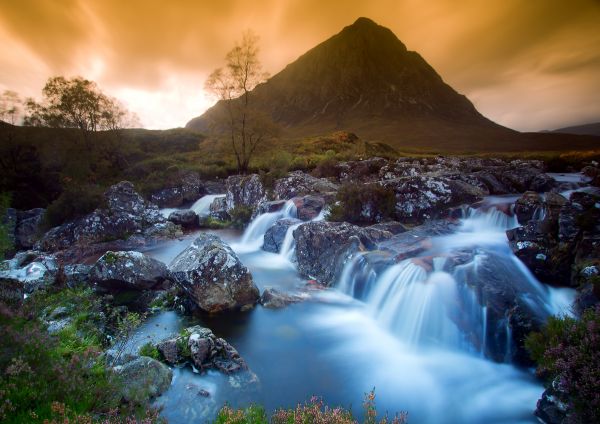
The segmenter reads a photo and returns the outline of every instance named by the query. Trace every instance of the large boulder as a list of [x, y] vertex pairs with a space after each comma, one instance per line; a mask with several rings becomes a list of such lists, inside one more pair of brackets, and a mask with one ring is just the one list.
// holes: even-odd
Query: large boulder
[[162, 287], [162, 285], [170, 276], [167, 267], [161, 262], [135, 251], [117, 252], [109, 251], [99, 258], [89, 272], [89, 276], [90, 282], [99, 288], [111, 291], [139, 291]]
[[390, 232], [368, 227], [360, 227], [346, 223], [320, 221], [303, 224], [296, 229], [293, 234], [296, 244], [296, 255], [299, 272], [308, 278], [315, 279], [324, 284], [332, 284], [341, 269], [346, 258], [357, 250], [374, 249], [381, 242], [393, 236]]
[[464, 182], [441, 177], [416, 176], [390, 180], [382, 181], [383, 186], [394, 190], [396, 197], [396, 215], [399, 220], [419, 223], [429, 219], [443, 216], [451, 207], [475, 202], [481, 200], [485, 194], [482, 189]]
[[325, 178], [317, 178], [305, 173], [301, 171], [294, 171], [289, 174], [286, 177], [276, 180], [274, 190], [277, 199], [288, 200], [294, 197], [312, 194], [326, 194], [335, 192], [338, 190], [338, 186]]
[[164, 364], [152, 358], [141, 356], [117, 366], [113, 369], [126, 383], [121, 386], [121, 395], [126, 402], [137, 404], [144, 404], [148, 400], [156, 397], [162, 394], [170, 387], [173, 375], [172, 370]]
[[73, 222], [67, 223], [49, 230], [36, 245], [37, 249], [51, 252], [69, 249], [78, 250], [81, 246], [121, 239], [128, 239], [134, 235], [141, 234], [148, 237], [172, 237], [179, 234], [176, 227], [169, 227], [156, 205], [147, 202], [136, 192], [132, 183], [123, 181], [107, 189], [105, 196], [107, 208], [97, 210], [92, 213]]
[[226, 181], [226, 207], [228, 212], [238, 206], [244, 206], [254, 209], [262, 202], [267, 200], [266, 191], [258, 174], [252, 174], [247, 176], [237, 175], [228, 177]]
[[242, 264], [237, 256], [229, 246], [216, 236], [211, 234], [201, 234], [190, 246], [179, 254], [171, 263], [169, 268], [176, 282], [202, 310], [211, 313], [255, 304], [259, 297], [259, 292], [248, 269]]
[[200, 224], [199, 218], [197, 214], [192, 210], [181, 210], [173, 212], [169, 215], [168, 220], [173, 223], [182, 227], [182, 228], [190, 230], [199, 228]]
[[288, 218], [278, 220], [273, 226], [272, 226], [267, 230], [264, 236], [264, 242], [262, 249], [268, 252], [276, 253], [280, 252], [283, 244], [284, 240], [289, 228], [302, 222], [302, 221], [298, 219]]

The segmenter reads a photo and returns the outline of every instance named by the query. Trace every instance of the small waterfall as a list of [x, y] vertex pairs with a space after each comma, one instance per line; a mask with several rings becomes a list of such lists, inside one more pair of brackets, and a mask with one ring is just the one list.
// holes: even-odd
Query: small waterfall
[[264, 240], [264, 235], [269, 228], [278, 220], [284, 218], [297, 218], [297, 212], [296, 207], [293, 201], [288, 200], [280, 211], [263, 213], [255, 218], [250, 224], [244, 233], [240, 243], [247, 251], [257, 250], [262, 247]]
[[514, 228], [519, 226], [516, 215], [512, 213], [509, 215], [503, 212], [496, 207], [491, 207], [487, 210], [482, 208], [477, 209], [469, 208], [467, 213], [467, 217], [463, 222], [463, 227], [465, 231], [503, 231]]
[[347, 260], [340, 277], [337, 286], [340, 291], [357, 299], [364, 299], [369, 293], [370, 289], [377, 278], [377, 274], [366, 259], [365, 255], [361, 252], [357, 252]]
[[537, 221], [542, 221], [546, 219], [547, 214], [547, 210], [545, 206], [538, 206], [534, 211], [532, 218], [532, 220]]
[[[293, 261], [295, 250], [295, 241], [293, 237], [293, 232], [304, 222], [302, 222], [289, 226], [288, 228], [281, 247], [280, 250], [279, 255], [288, 260]], [[310, 223], [311, 222], [320, 221], [324, 220], [326, 211], [324, 208], [315, 218], [311, 219]], [[285, 216], [282, 218], [291, 217], [297, 217], [297, 214], [294, 208], [294, 216]]]
[[190, 208], [192, 210], [200, 217], [207, 217], [210, 213], [210, 207], [214, 200], [221, 197], [225, 197], [225, 194], [217, 194], [215, 195], [206, 195], [197, 200]]

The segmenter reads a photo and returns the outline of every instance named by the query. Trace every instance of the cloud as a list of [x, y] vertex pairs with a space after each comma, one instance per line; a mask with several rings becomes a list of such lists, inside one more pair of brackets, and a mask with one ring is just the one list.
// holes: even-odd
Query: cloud
[[140, 1], [100, 0], [4, 0], [0, 5], [0, 44], [7, 47], [0, 59], [0, 86], [32, 95], [39, 91], [50, 75], [82, 75], [95, 80], [110, 94], [118, 96], [137, 111], [145, 125], [180, 126], [208, 106], [201, 94], [203, 79], [216, 67], [221, 65], [224, 56], [245, 29], [252, 28], [261, 36], [262, 58], [267, 70], [274, 74], [309, 49], [333, 35], [360, 16], [367, 16], [394, 31], [410, 50], [418, 51], [450, 85], [473, 99], [482, 112], [492, 119], [519, 129], [531, 129], [533, 122], [543, 128], [555, 126], [561, 105], [570, 109], [561, 115], [579, 121], [590, 116], [600, 117], [600, 105], [596, 102], [580, 104], [599, 92], [600, 58], [597, 47], [600, 43], [600, 2], [593, 0], [506, 0], [499, 2], [483, 2], [479, 0], [441, 0], [425, 2], [418, 0], [331, 1], [315, 0], [219, 0]]

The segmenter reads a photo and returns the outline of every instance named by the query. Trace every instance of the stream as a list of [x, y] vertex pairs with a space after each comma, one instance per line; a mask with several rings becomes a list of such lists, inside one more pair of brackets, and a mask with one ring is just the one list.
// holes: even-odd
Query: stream
[[[431, 238], [427, 251], [419, 256], [433, 258], [429, 268], [409, 259], [376, 272], [359, 253], [349, 259], [334, 289], [311, 292], [311, 300], [273, 311], [259, 306], [248, 312], [189, 318], [167, 311], [153, 315], [134, 333], [133, 350], [150, 340], [158, 341], [187, 326], [199, 324], [210, 328], [234, 346], [260, 380], [259, 387], [240, 387], [237, 378], [214, 371], [199, 375], [189, 367], [175, 368], [171, 388], [155, 401], [170, 423], [210, 422], [224, 402], [236, 407], [260, 402], [271, 412], [278, 407], [292, 407], [314, 395], [322, 397], [327, 404], [349, 407], [360, 417], [363, 394], [376, 387], [378, 413], [408, 411], [410, 423], [536, 423], [533, 410], [544, 388], [531, 371], [488, 359], [491, 335], [498, 333], [506, 342], [494, 340], [510, 354], [510, 329], [488, 329], [487, 310], [476, 302], [473, 294], [463, 282], [477, 279], [481, 263], [494, 260], [509, 274], [521, 296], [545, 317], [551, 314], [568, 313], [574, 293], [566, 289], [554, 289], [539, 283], [512, 253], [508, 246], [505, 230], [517, 226], [515, 218], [503, 213], [499, 206], [515, 200], [491, 196], [485, 202], [489, 208], [467, 209], [456, 233]], [[291, 206], [282, 211], [258, 216], [243, 234], [233, 230], [209, 230], [231, 245], [252, 274], [261, 292], [268, 286], [287, 292], [298, 291], [306, 286], [306, 280], [299, 275], [293, 262], [293, 244], [289, 239], [279, 255], [260, 249], [264, 232], [278, 219], [296, 213]], [[158, 246], [144, 253], [167, 264], [193, 241], [197, 232]], [[468, 251], [470, 259], [448, 272], [447, 257], [458, 251]], [[200, 389], [210, 392], [210, 397], [199, 396]], [[458, 328], [456, 316], [467, 323]]]

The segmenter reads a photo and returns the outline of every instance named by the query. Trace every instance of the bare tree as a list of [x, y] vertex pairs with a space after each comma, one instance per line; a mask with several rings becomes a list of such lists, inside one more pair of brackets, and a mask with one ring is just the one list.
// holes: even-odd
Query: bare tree
[[221, 115], [217, 115], [217, 119], [228, 132], [232, 149], [235, 155], [239, 172], [244, 174], [248, 171], [250, 160], [259, 145], [276, 134], [277, 128], [268, 116], [255, 110], [252, 103], [253, 98], [252, 91], [257, 85], [263, 82], [268, 78], [268, 74], [263, 71], [262, 66], [258, 58], [259, 49], [258, 44], [258, 37], [250, 31], [246, 31], [243, 35], [241, 42], [236, 43], [233, 49], [225, 57], [226, 66], [213, 71], [205, 83], [205, 90], [221, 100], [224, 108]]
[[22, 115], [22, 101], [19, 95], [14, 91], [9, 90], [5, 90], [0, 96], [0, 119], [13, 125], [18, 124], [20, 119]]

